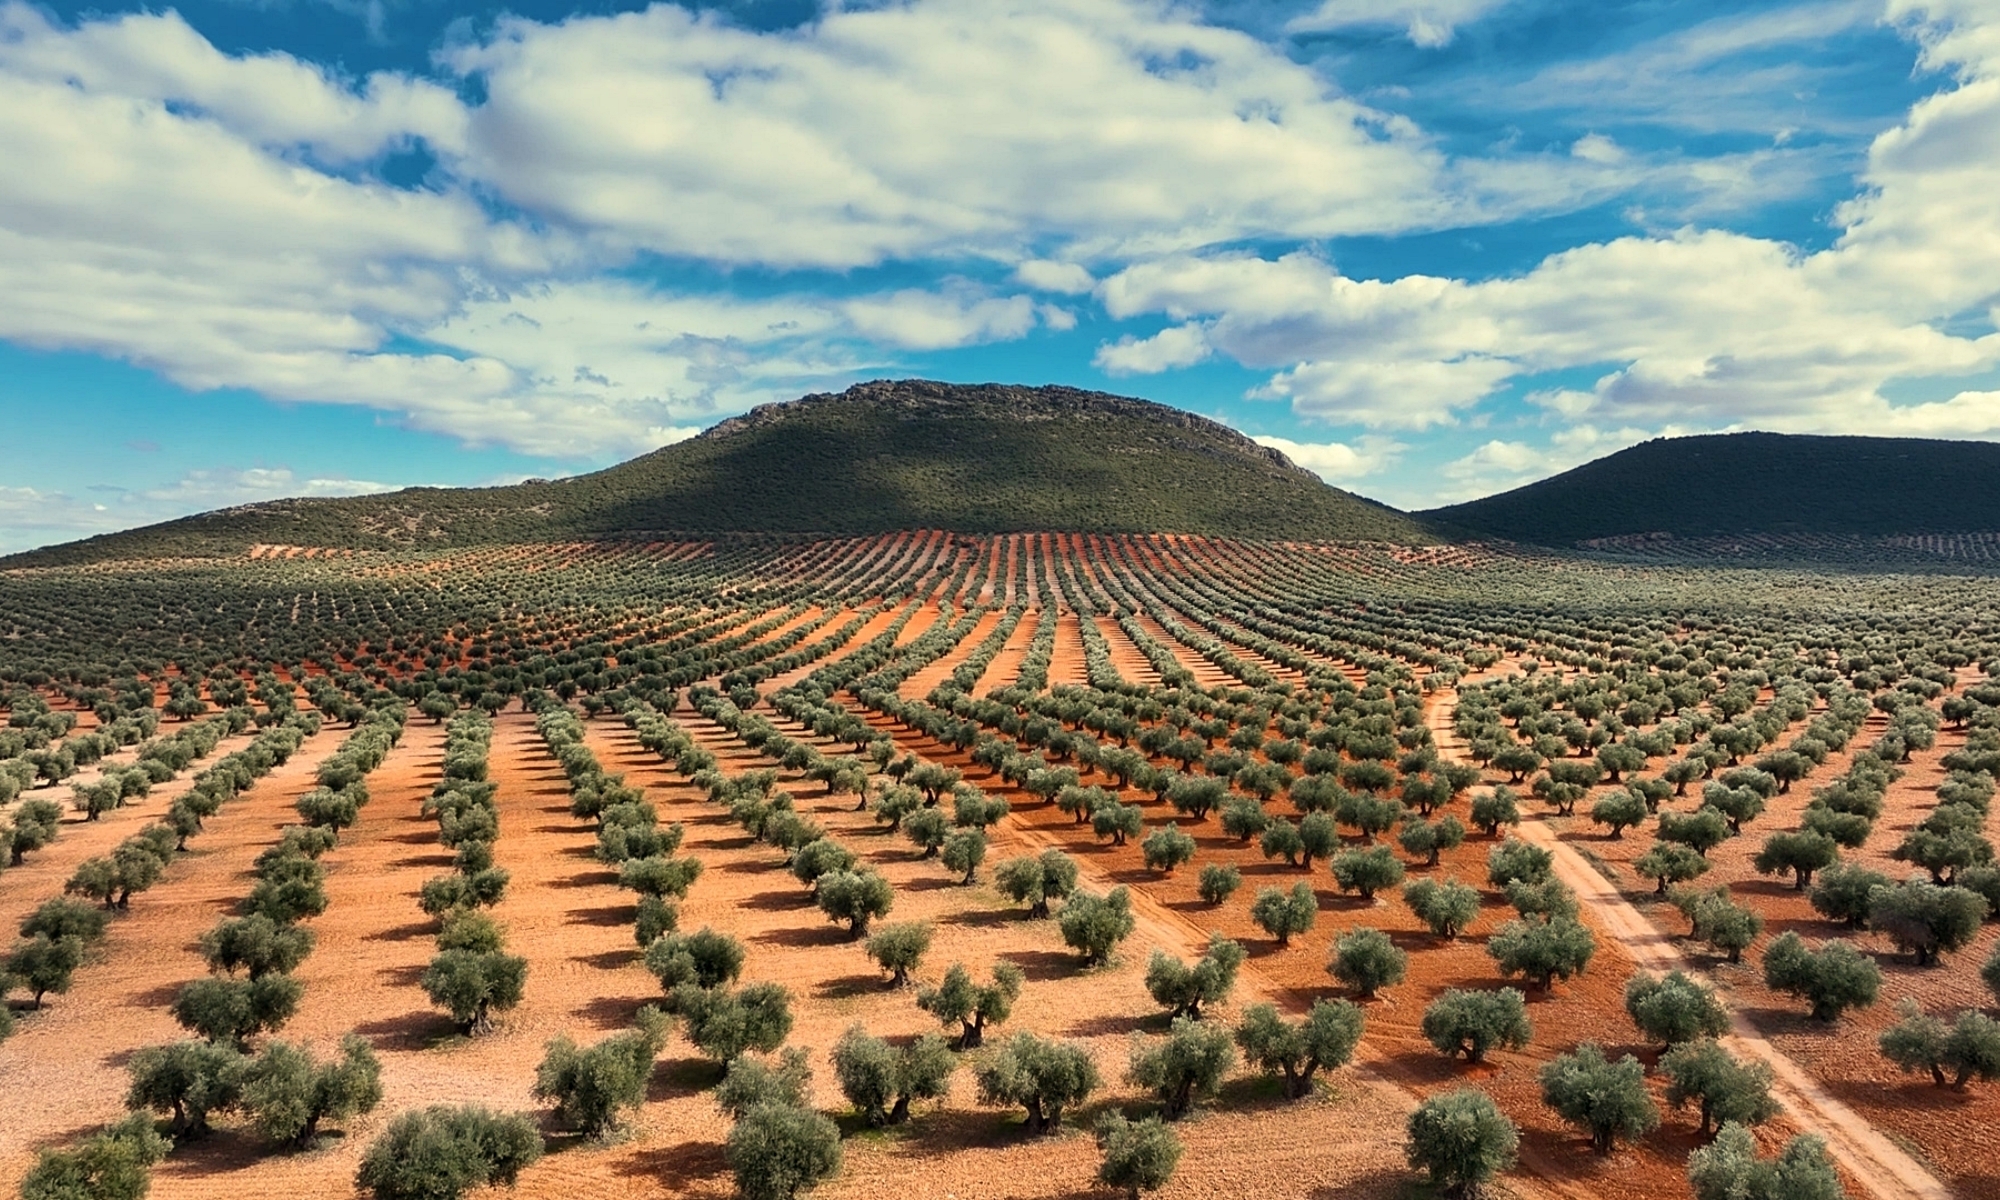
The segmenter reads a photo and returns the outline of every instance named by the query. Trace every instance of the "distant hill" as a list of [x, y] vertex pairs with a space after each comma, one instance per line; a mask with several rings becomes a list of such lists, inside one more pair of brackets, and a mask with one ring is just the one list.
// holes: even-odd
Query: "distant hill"
[[1916, 439], [1791, 435], [1758, 432], [1656, 439], [1506, 493], [1417, 514], [1447, 532], [1563, 548], [1609, 540], [1625, 546], [1653, 541], [1763, 535], [1818, 535], [1851, 538], [2000, 531], [2000, 443]]
[[852, 534], [927, 527], [974, 533], [1055, 530], [1081, 532], [1166, 532], [1261, 538], [1435, 541], [1422, 524], [1402, 513], [1335, 489], [1277, 452], [1211, 420], [1151, 402], [1064, 387], [966, 386], [913, 380], [875, 382], [751, 410], [690, 439], [592, 475], [484, 489], [415, 488], [368, 497], [286, 500], [238, 507], [14, 556], [7, 565], [50, 565], [135, 557], [235, 554], [257, 543], [383, 549], [612, 537], [650, 532]]

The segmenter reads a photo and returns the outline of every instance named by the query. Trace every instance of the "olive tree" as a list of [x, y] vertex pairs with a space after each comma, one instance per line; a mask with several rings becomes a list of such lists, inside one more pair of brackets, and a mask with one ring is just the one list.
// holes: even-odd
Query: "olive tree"
[[434, 957], [419, 981], [432, 1003], [448, 1012], [462, 1034], [475, 1037], [492, 1031], [492, 1013], [510, 1010], [519, 1004], [524, 994], [528, 964], [526, 958], [498, 951], [444, 950]]
[[1644, 1067], [1630, 1055], [1611, 1062], [1598, 1044], [1586, 1042], [1544, 1066], [1539, 1075], [1544, 1103], [1569, 1123], [1583, 1127], [1590, 1135], [1593, 1148], [1600, 1155], [1609, 1154], [1618, 1138], [1635, 1139], [1653, 1131], [1659, 1124], [1659, 1112], [1644, 1083]]
[[537, 1071], [532, 1093], [537, 1100], [554, 1100], [556, 1121], [589, 1137], [603, 1137], [615, 1127], [621, 1110], [637, 1108], [644, 1100], [655, 1061], [665, 1045], [669, 1029], [668, 1018], [657, 1008], [648, 1006], [639, 1011], [634, 1029], [607, 1038], [588, 1048], [581, 1048], [565, 1035], [550, 1041]]
[[838, 1127], [820, 1114], [789, 1104], [759, 1103], [743, 1110], [727, 1139], [724, 1152], [743, 1200], [791, 1200], [837, 1174], [843, 1161]]
[[127, 1108], [167, 1113], [170, 1117], [169, 1132], [178, 1142], [200, 1138], [209, 1131], [208, 1115], [237, 1106], [246, 1059], [230, 1046], [187, 1040], [166, 1045], [143, 1048], [135, 1052], [127, 1064], [132, 1081], [126, 1097]]
[[1365, 998], [1373, 997], [1380, 989], [1394, 985], [1403, 979], [1407, 966], [1407, 954], [1395, 945], [1386, 933], [1370, 928], [1357, 928], [1343, 935], [1335, 942], [1328, 971], [1340, 982]]
[[1583, 972], [1594, 954], [1594, 939], [1588, 928], [1573, 919], [1559, 918], [1551, 920], [1517, 920], [1508, 922], [1492, 935], [1486, 947], [1505, 978], [1520, 975], [1536, 983], [1546, 994], [1557, 979], [1566, 980]]
[[1134, 930], [1135, 922], [1131, 909], [1129, 889], [1120, 885], [1102, 897], [1089, 893], [1077, 893], [1066, 902], [1057, 919], [1063, 941], [1082, 956], [1085, 966], [1094, 966], [1108, 962], [1115, 949]]
[[1142, 1192], [1157, 1191], [1170, 1180], [1182, 1154], [1182, 1146], [1174, 1131], [1156, 1116], [1134, 1122], [1114, 1112], [1102, 1118], [1095, 1129], [1102, 1158], [1098, 1176], [1100, 1182], [1125, 1192], [1129, 1200], [1138, 1200]]
[[821, 877], [818, 883], [817, 904], [830, 921], [847, 924], [850, 938], [860, 938], [866, 934], [871, 921], [888, 913], [894, 902], [893, 889], [888, 880], [871, 869], [837, 872]]
[[1706, 1135], [1726, 1121], [1746, 1125], [1761, 1124], [1777, 1114], [1780, 1107], [1770, 1094], [1771, 1069], [1763, 1063], [1746, 1064], [1738, 1061], [1712, 1039], [1704, 1038], [1677, 1045], [1660, 1059], [1660, 1070], [1668, 1082], [1666, 1101], [1678, 1110], [1692, 1100], [1697, 1104], [1701, 1120], [1699, 1132]]
[[1801, 831], [1775, 833], [1768, 838], [1752, 862], [1759, 874], [1776, 875], [1792, 874], [1794, 890], [1804, 890], [1809, 886], [1815, 873], [1839, 862], [1839, 848], [1832, 838], [1820, 833]]
[[1448, 989], [1429, 1005], [1421, 1020], [1421, 1033], [1435, 1047], [1448, 1057], [1463, 1053], [1469, 1062], [1482, 1063], [1488, 1051], [1497, 1045], [1519, 1050], [1533, 1038], [1533, 1027], [1526, 1013], [1523, 993], [1511, 987], [1495, 990]]
[[372, 1192], [378, 1200], [454, 1200], [477, 1188], [496, 1185], [512, 1187], [521, 1172], [541, 1157], [544, 1144], [532, 1121], [523, 1116], [498, 1114], [482, 1107], [441, 1105], [400, 1114], [368, 1149], [357, 1173], [357, 1185]]
[[916, 968], [932, 942], [932, 928], [927, 922], [908, 922], [884, 927], [870, 936], [865, 944], [865, 951], [880, 967], [891, 974], [890, 985], [899, 987], [907, 984], [910, 972]]
[[1720, 1037], [1729, 1030], [1730, 1022], [1728, 1014], [1712, 990], [1677, 969], [1661, 977], [1638, 974], [1629, 981], [1625, 994], [1625, 1008], [1636, 1026], [1650, 1039], [1666, 1048], [1705, 1037]]
[[986, 1024], [1004, 1022], [1011, 1013], [1011, 1005], [1018, 997], [1024, 982], [1024, 975], [1014, 964], [1003, 961], [994, 966], [991, 984], [977, 985], [963, 964], [953, 963], [938, 987], [921, 989], [917, 997], [917, 1005], [947, 1026], [960, 1025], [959, 1049], [972, 1049], [981, 1045]]
[[1203, 957], [1190, 965], [1156, 949], [1149, 959], [1145, 982], [1151, 996], [1174, 1016], [1199, 1020], [1203, 1004], [1220, 1004], [1233, 988], [1238, 972], [1246, 953], [1240, 943], [1213, 934]]
[[1244, 1011], [1235, 1037], [1248, 1062], [1265, 1072], [1283, 1076], [1285, 1096], [1299, 1100], [1311, 1091], [1313, 1075], [1320, 1070], [1337, 1070], [1350, 1060], [1364, 1030], [1362, 1009], [1345, 1000], [1318, 1000], [1302, 1020], [1295, 1023], [1286, 1021], [1270, 1003], [1254, 1005]]
[[339, 1057], [327, 1063], [316, 1062], [305, 1049], [274, 1040], [244, 1070], [240, 1100], [260, 1132], [272, 1141], [298, 1148], [311, 1145], [323, 1121], [344, 1120], [372, 1111], [382, 1100], [379, 1062], [365, 1040], [349, 1034], [341, 1043]]
[[1798, 934], [1788, 931], [1775, 937], [1764, 950], [1763, 971], [1767, 987], [1806, 999], [1813, 1016], [1822, 1021], [1835, 1021], [1848, 1009], [1873, 1005], [1880, 991], [1881, 973], [1875, 962], [1844, 942], [1829, 941], [1816, 951], [1809, 949]]
[[735, 990], [721, 988], [705, 989], [691, 984], [681, 986], [671, 995], [671, 1008], [683, 1018], [686, 1038], [710, 1059], [726, 1067], [748, 1050], [771, 1052], [783, 1044], [793, 1025], [789, 994], [783, 986], [773, 983], [757, 983]]
[[1477, 890], [1452, 878], [1440, 880], [1420, 879], [1406, 884], [1402, 890], [1403, 899], [1417, 917], [1424, 922], [1434, 935], [1448, 939], [1456, 938], [1477, 918], [1481, 900]]
[[1935, 1085], [1961, 1091], [1974, 1076], [1985, 1082], [2000, 1076], [2000, 1023], [1975, 1010], [1965, 1010], [1949, 1025], [1938, 1018], [1926, 1015], [1907, 999], [1900, 1011], [1901, 1020], [1882, 1034], [1878, 1042], [1882, 1055], [1906, 1072], [1929, 1071]]
[[1235, 1061], [1235, 1050], [1229, 1029], [1177, 1016], [1173, 1021], [1167, 1037], [1155, 1043], [1134, 1046], [1129, 1073], [1131, 1082], [1153, 1093], [1162, 1103], [1165, 1115], [1170, 1121], [1185, 1115], [1196, 1102], [1213, 1096]]
[[1275, 938], [1280, 946], [1288, 946], [1291, 938], [1308, 931], [1315, 925], [1318, 909], [1317, 897], [1308, 884], [1298, 883], [1288, 892], [1268, 887], [1260, 890], [1251, 908], [1251, 919]]
[[1794, 1136], [1773, 1159], [1758, 1158], [1756, 1137], [1741, 1125], [1726, 1122], [1713, 1142], [1689, 1154], [1688, 1176], [1695, 1200], [1844, 1200], [1846, 1193], [1822, 1139], [1811, 1135]]
[[1078, 877], [1078, 867], [1074, 859], [1058, 850], [1048, 849], [1040, 855], [1004, 860], [994, 870], [995, 885], [1014, 902], [1028, 905], [1030, 918], [1046, 918], [1050, 912], [1050, 902], [1068, 897], [1075, 889]]
[[900, 1124], [908, 1119], [912, 1102], [943, 1097], [958, 1062], [941, 1036], [927, 1033], [907, 1045], [896, 1047], [855, 1025], [849, 1028], [832, 1049], [832, 1064], [843, 1094], [873, 1127]]
[[1408, 1119], [1406, 1157], [1413, 1169], [1424, 1171], [1439, 1194], [1459, 1200], [1478, 1200], [1489, 1182], [1515, 1162], [1519, 1131], [1485, 1092], [1470, 1087], [1431, 1097], [1418, 1106]]
[[1047, 1133], [1059, 1128], [1064, 1110], [1085, 1101], [1102, 1081], [1087, 1051], [1081, 1045], [1046, 1040], [1029, 1033], [1017, 1033], [975, 1068], [981, 1103], [1024, 1108], [1027, 1114], [1026, 1127], [1030, 1133]]

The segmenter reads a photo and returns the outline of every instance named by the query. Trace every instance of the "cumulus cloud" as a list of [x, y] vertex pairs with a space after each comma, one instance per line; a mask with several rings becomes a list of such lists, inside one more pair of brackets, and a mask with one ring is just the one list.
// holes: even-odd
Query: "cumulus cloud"
[[544, 217], [659, 253], [778, 265], [843, 267], [932, 254], [1027, 258], [1024, 247], [1053, 242], [1075, 258], [1155, 252], [1258, 236], [1324, 237], [1435, 226], [1465, 211], [1438, 153], [1410, 122], [1354, 101], [1276, 45], [1201, 21], [1193, 10], [1153, 0], [930, 0], [869, 8], [833, 7], [799, 30], [763, 34], [672, 5], [554, 25], [506, 18], [492, 37], [447, 49], [442, 61], [484, 88], [457, 170]]
[[1150, 337], [1142, 338], [1127, 335], [1112, 343], [1100, 346], [1094, 357], [1094, 365], [1112, 375], [1152, 374], [1196, 364], [1207, 358], [1212, 350], [1201, 325], [1190, 324], [1167, 328]]
[[1293, 19], [1287, 27], [1296, 32], [1304, 32], [1375, 26], [1402, 27], [1412, 44], [1427, 48], [1438, 48], [1450, 44], [1458, 27], [1471, 23], [1504, 5], [1505, 0], [1328, 0], [1324, 0], [1315, 12]]
[[1094, 289], [1095, 281], [1088, 269], [1077, 263], [1035, 259], [1020, 263], [1015, 272], [1015, 278], [1019, 283], [1038, 290], [1070, 294], [1084, 294]]
[[[1864, 180], [1868, 190], [1839, 211], [1844, 230], [1832, 248], [1809, 254], [1770, 240], [1699, 228], [1588, 245], [1554, 254], [1521, 276], [1476, 282], [1425, 276], [1379, 281], [1350, 280], [1320, 256], [1173, 255], [1111, 275], [1099, 288], [1113, 315], [1156, 313], [1202, 322], [1208, 345], [1246, 365], [1278, 368], [1263, 393], [1288, 398], [1302, 415], [1392, 429], [1451, 423], [1490, 392], [1516, 379], [1559, 370], [1598, 369], [1593, 385], [1545, 392], [1538, 398], [1552, 413], [1619, 426], [1754, 427], [1798, 431], [1982, 435], [1996, 429], [1990, 394], [1976, 393], [1925, 405], [1894, 405], [1881, 392], [1891, 380], [1973, 375], [2000, 363], [2000, 338], [1987, 318], [1966, 323], [2000, 296], [2000, 118], [2000, 39], [1971, 36], [1927, 8], [1921, 31], [1929, 58], [1958, 71], [1958, 83], [1918, 104], [1903, 123], [1875, 139]], [[1500, 447], [1470, 466], [1499, 466]]]
[[908, 289], [847, 301], [840, 306], [856, 334], [886, 345], [919, 350], [931, 350], [1020, 338], [1035, 326], [1038, 309], [1027, 295], [988, 298], [959, 289], [942, 290]]
[[1259, 444], [1279, 450], [1295, 463], [1312, 471], [1331, 484], [1341, 485], [1377, 475], [1393, 466], [1408, 447], [1402, 443], [1380, 437], [1367, 437], [1354, 442], [1300, 442], [1281, 437], [1266, 435], [1252, 438]]

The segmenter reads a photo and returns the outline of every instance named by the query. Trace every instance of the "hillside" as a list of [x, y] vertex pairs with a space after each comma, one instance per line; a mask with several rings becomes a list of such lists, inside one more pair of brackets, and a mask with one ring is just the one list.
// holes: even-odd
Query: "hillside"
[[591, 475], [486, 489], [416, 488], [369, 497], [287, 500], [234, 508], [14, 556], [9, 565], [50, 565], [132, 557], [233, 554], [259, 543], [379, 549], [614, 537], [639, 533], [721, 533], [854, 534], [927, 527], [987, 534], [1042, 529], [1084, 532], [1169, 532], [1241, 537], [1433, 541], [1421, 525], [1402, 513], [1332, 488], [1282, 456], [1211, 420], [1150, 402], [1063, 387], [966, 386], [914, 381], [880, 381], [758, 408], [688, 440]]
[[1651, 440], [1545, 480], [1490, 497], [1417, 514], [1456, 533], [1558, 547], [1605, 539], [1696, 539], [1745, 535], [1821, 535], [1859, 538], [2000, 531], [2000, 444], [1943, 440], [1741, 433]]

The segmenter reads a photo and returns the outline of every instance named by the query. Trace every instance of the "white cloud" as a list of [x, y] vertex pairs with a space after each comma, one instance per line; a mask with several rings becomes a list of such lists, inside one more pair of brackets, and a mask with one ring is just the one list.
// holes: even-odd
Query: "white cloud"
[[1034, 259], [1022, 263], [1016, 268], [1015, 278], [1020, 284], [1040, 290], [1069, 294], [1084, 294], [1094, 289], [1095, 281], [1088, 269], [1076, 263]]
[[1367, 437], [1354, 443], [1336, 442], [1300, 442], [1276, 436], [1257, 436], [1252, 439], [1262, 445], [1279, 450], [1295, 463], [1312, 471], [1331, 484], [1340, 485], [1376, 475], [1393, 466], [1408, 446], [1385, 438]]
[[763, 34], [672, 5], [551, 25], [505, 18], [492, 38], [447, 49], [442, 61], [481, 82], [487, 99], [472, 112], [467, 151], [454, 168], [545, 217], [628, 246], [727, 262], [840, 267], [935, 254], [1024, 258], [1027, 245], [1057, 244], [1073, 259], [1163, 251], [1256, 236], [1324, 237], [1434, 226], [1464, 211], [1439, 155], [1409, 122], [1356, 103], [1275, 45], [1200, 21], [1192, 10], [1158, 0], [927, 0], [869, 8], [830, 7], [812, 24]]
[[1113, 343], [1101, 345], [1093, 358], [1094, 365], [1113, 375], [1152, 374], [1193, 365], [1206, 359], [1211, 351], [1204, 329], [1199, 325], [1190, 324], [1170, 327], [1144, 339], [1128, 335]]
[[1580, 138], [1571, 146], [1571, 153], [1574, 157], [1606, 165], [1613, 165], [1625, 160], [1625, 153], [1611, 138], [1592, 132]]
[[1936, 23], [1923, 27], [1930, 58], [1956, 67], [1960, 82], [1915, 106], [1904, 123], [1875, 139], [1864, 180], [1868, 190], [1839, 212], [1845, 229], [1834, 247], [1808, 255], [1782, 243], [1722, 231], [1685, 229], [1664, 237], [1624, 238], [1556, 253], [1522, 276], [1476, 282], [1413, 275], [1381, 282], [1348, 279], [1319, 257], [1169, 256], [1113, 274], [1098, 289], [1114, 317], [1156, 312], [1203, 324], [1208, 345], [1248, 366], [1279, 368], [1264, 392], [1290, 398], [1300, 414], [1391, 429], [1446, 423], [1509, 380], [1557, 370], [1598, 369], [1593, 385], [1544, 391], [1535, 398], [1549, 412], [1617, 427], [1750, 427], [1797, 431], [1988, 435], [2000, 428], [1989, 392], [1919, 405], [1892, 405], [1881, 392], [1889, 381], [1974, 375], [2000, 362], [2000, 336], [1987, 321], [1963, 321], [2000, 301], [2000, 90], [2000, 38], [1976, 37]]
[[1375, 26], [1403, 26], [1410, 41], [1419, 47], [1436, 48], [1450, 44], [1459, 26], [1469, 24], [1504, 5], [1506, 0], [1338, 0], [1325, 0], [1315, 12], [1293, 19], [1286, 28], [1296, 32], [1304, 32]]
[[353, 89], [331, 78], [325, 69], [281, 53], [236, 57], [223, 54], [174, 12], [128, 14], [61, 30], [25, 4], [0, 5], [0, 70], [18, 78], [146, 102], [174, 102], [183, 111], [197, 112], [250, 142], [266, 146], [299, 146], [330, 162], [353, 163], [420, 138], [445, 153], [464, 147], [467, 115], [454, 93], [436, 84], [389, 73], [372, 74]]
[[1036, 325], [1037, 308], [1030, 296], [995, 297], [981, 296], [959, 287], [940, 290], [909, 289], [847, 301], [839, 306], [857, 334], [880, 343], [909, 349], [930, 350], [1021, 338]]

